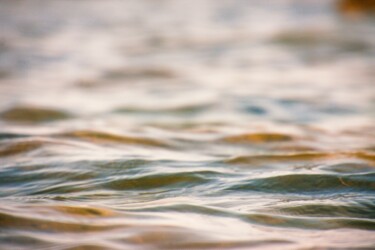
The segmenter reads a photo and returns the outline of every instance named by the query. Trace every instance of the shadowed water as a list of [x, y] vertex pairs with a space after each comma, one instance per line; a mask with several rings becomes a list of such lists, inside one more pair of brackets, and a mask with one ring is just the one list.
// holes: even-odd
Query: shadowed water
[[0, 20], [0, 249], [43, 249], [47, 250], [118, 249], [373, 249], [375, 245], [375, 132], [374, 120], [375, 44], [374, 19], [366, 12], [361, 14], [351, 7], [339, 6], [345, 13], [338, 12], [333, 1], [247, 1], [206, 0], [197, 2], [162, 0], [119, 1], [115, 0], [73, 1], [1, 1]]

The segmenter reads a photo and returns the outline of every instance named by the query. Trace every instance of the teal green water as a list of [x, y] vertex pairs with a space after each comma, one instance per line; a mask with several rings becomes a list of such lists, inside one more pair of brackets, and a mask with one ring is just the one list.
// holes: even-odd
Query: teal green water
[[196, 1], [148, 0], [126, 1], [1, 1], [0, 18], [0, 249], [266, 249], [373, 249], [375, 245], [375, 128], [374, 124], [375, 76], [375, 34], [373, 17], [357, 14], [341, 14], [335, 9], [333, 1], [240, 1], [212, 0]]

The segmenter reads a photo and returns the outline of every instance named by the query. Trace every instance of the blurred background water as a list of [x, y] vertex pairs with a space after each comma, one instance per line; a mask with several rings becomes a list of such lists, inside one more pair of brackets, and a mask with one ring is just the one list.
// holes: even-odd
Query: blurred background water
[[[42, 0], [1, 0], [0, 5], [0, 249], [373, 249], [375, 245], [375, 132], [374, 114], [375, 50], [374, 1], [366, 1], [280, 0], [204, 0], [200, 1], [144, 0], [131, 1], [109, 0], [74, 1]], [[369, 4], [361, 10], [361, 3]]]

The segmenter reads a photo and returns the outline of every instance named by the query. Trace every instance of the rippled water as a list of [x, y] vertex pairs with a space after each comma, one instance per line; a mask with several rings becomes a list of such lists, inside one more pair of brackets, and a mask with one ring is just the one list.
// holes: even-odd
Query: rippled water
[[375, 245], [375, 128], [374, 124], [375, 40], [374, 20], [366, 16], [338, 14], [332, 1], [254, 1], [226, 0], [182, 1], [154, 0], [120, 1], [8, 1], [2, 0], [0, 13], [0, 249], [372, 249]]

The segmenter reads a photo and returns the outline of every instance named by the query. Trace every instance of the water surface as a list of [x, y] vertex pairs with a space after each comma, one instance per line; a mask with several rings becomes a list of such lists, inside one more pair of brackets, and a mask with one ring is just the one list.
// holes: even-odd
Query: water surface
[[375, 245], [375, 128], [374, 124], [375, 40], [374, 19], [365, 15], [346, 16], [336, 12], [333, 1], [240, 1], [212, 0], [196, 1], [147, 0], [127, 1], [108, 0], [80, 1], [4, 1], [0, 14], [0, 249], [340, 249], [372, 249]]

